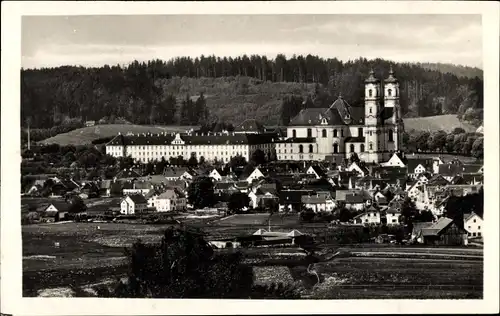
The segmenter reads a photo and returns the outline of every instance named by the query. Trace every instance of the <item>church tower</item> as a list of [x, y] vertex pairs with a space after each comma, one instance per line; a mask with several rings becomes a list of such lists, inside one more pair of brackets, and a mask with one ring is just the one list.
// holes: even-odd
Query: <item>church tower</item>
[[387, 144], [388, 149], [392, 151], [399, 151], [401, 147], [401, 135], [403, 131], [403, 125], [401, 115], [401, 111], [399, 101], [399, 97], [400, 93], [399, 88], [399, 81], [395, 78], [393, 70], [391, 65], [388, 78], [384, 80], [384, 107], [388, 109], [392, 110], [392, 116], [390, 122], [391, 123], [386, 130], [388, 143]]
[[379, 128], [381, 124], [380, 119], [380, 94], [381, 96], [380, 81], [375, 77], [373, 69], [371, 70], [369, 76], [365, 81], [365, 151], [363, 159], [366, 162], [372, 162], [379, 163], [379, 151], [382, 151], [379, 136], [380, 136], [380, 132]]

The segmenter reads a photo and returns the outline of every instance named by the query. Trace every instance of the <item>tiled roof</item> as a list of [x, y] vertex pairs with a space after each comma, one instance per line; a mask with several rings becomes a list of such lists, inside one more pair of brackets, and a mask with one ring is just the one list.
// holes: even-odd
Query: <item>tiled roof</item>
[[119, 179], [122, 178], [137, 178], [141, 176], [136, 172], [135, 171], [130, 169], [126, 169], [119, 172], [115, 177]]
[[322, 204], [326, 203], [327, 199], [328, 198], [324, 195], [310, 195], [312, 196], [306, 195], [302, 195], [301, 198], [302, 203], [307, 204]]
[[[249, 134], [230, 133], [226, 134], [224, 133], [202, 134], [193, 133], [189, 134], [179, 134], [181, 139], [185, 142], [186, 145], [230, 145], [253, 144], [271, 143], [276, 141], [277, 137], [275, 133]], [[176, 136], [171, 134], [150, 134], [146, 134], [129, 136], [119, 135], [114, 138], [106, 145], [124, 145], [128, 146], [137, 145], [170, 145]]]
[[303, 195], [307, 195], [313, 191], [309, 190], [284, 190], [280, 192], [279, 199], [281, 205], [282, 205], [286, 203], [301, 203], [301, 198]]
[[395, 83], [399, 81], [394, 77], [394, 73], [392, 69], [392, 65], [389, 72], [389, 77], [384, 80], [385, 83]]
[[133, 194], [135, 195], [128, 195], [129, 198], [136, 204], [146, 204], [147, 202], [147, 201], [143, 195], [137, 194]]
[[450, 225], [453, 221], [452, 219], [444, 217], [441, 217], [440, 219], [431, 226], [429, 227], [422, 228], [422, 235], [425, 236], [436, 236], [444, 229]]
[[421, 164], [426, 170], [430, 170], [431, 169], [433, 164], [433, 160], [430, 158], [431, 159], [419, 158], [408, 158], [406, 163], [408, 170], [408, 172], [412, 173], [417, 166]]

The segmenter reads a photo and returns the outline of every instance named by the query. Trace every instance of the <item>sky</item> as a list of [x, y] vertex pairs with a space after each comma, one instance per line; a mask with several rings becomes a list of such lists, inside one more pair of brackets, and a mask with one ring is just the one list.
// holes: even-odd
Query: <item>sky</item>
[[145, 61], [158, 58], [166, 60], [181, 56], [213, 55], [223, 57], [258, 54], [273, 58], [280, 52], [290, 58], [293, 54], [316, 55], [326, 58], [337, 58], [345, 61], [363, 57], [370, 59], [379, 58], [401, 62], [430, 62], [451, 63], [482, 68], [482, 32], [480, 15], [354, 15], [350, 14], [334, 15], [276, 15], [165, 15], [23, 16], [22, 21], [22, 68], [52, 67], [66, 65], [99, 66], [106, 65], [127, 64], [134, 60]]

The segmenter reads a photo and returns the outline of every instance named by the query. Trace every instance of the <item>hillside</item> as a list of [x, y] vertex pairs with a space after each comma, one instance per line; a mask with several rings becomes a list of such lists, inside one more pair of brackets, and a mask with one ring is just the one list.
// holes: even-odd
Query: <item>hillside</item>
[[463, 77], [472, 78], [477, 77], [483, 79], [483, 70], [476, 67], [463, 66], [459, 65], [439, 63], [419, 63], [420, 66], [426, 69], [439, 71], [443, 73], [449, 73], [454, 75], [458, 77]]
[[443, 130], [449, 132], [453, 131], [454, 128], [459, 127], [463, 128], [467, 132], [475, 132], [476, 128], [470, 124], [464, 123], [459, 121], [456, 115], [451, 114], [447, 115], [442, 115], [426, 117], [414, 118], [404, 118], [405, 131], [409, 131], [412, 129], [418, 130], [433, 131]]
[[39, 142], [39, 144], [48, 144], [71, 145], [80, 145], [89, 144], [94, 140], [101, 138], [116, 136], [118, 133], [127, 134], [129, 131], [135, 134], [140, 133], [145, 133], [176, 132], [188, 130], [191, 127], [171, 126], [145, 126], [121, 124], [111, 124], [109, 125], [99, 125], [91, 127], [87, 127], [74, 130], [67, 133], [59, 134], [55, 136]]
[[[378, 78], [386, 78], [391, 67], [400, 82], [400, 99], [403, 115], [409, 114], [420, 117], [445, 114], [463, 114], [469, 109], [483, 109], [483, 79], [455, 75], [461, 68], [447, 65], [430, 71], [432, 64], [397, 63], [387, 60], [378, 59], [368, 60], [364, 58], [346, 62], [335, 59], [326, 59], [311, 55], [288, 58], [279, 55], [274, 59], [268, 59], [263, 56], [252, 55], [234, 59], [230, 58], [202, 57], [194, 59], [182, 57], [167, 61], [156, 60], [142, 63], [135, 61], [125, 67], [118, 66], [91, 68], [66, 66], [54, 68], [21, 70], [21, 121], [24, 127], [29, 123], [32, 128], [52, 128], [69, 119], [76, 119], [81, 121], [120, 118], [137, 125], [200, 125], [208, 121], [223, 120], [237, 125], [247, 118], [257, 118], [265, 124], [279, 124], [298, 113], [300, 106], [282, 106], [291, 96], [300, 97], [310, 96], [314, 101], [314, 106], [327, 106], [340, 94], [353, 106], [362, 105], [364, 97], [364, 80], [372, 68]], [[198, 102], [188, 98], [202, 94], [205, 96]]]
[[[136, 133], [142, 133], [179, 132], [188, 131], [191, 127], [187, 126], [148, 126], [119, 124], [111, 124], [107, 125], [99, 125], [92, 127], [81, 128], [67, 133], [60, 134], [40, 142], [39, 144], [77, 145], [89, 144], [94, 140], [101, 138], [116, 136], [119, 132], [125, 135], [129, 132]], [[438, 116], [417, 118], [408, 118], [404, 119], [405, 128], [406, 132], [412, 129], [419, 130], [433, 131], [442, 130], [450, 132], [457, 127], [464, 128], [466, 132], [472, 132], [476, 130], [472, 125], [462, 123], [456, 117], [456, 115], [442, 115]], [[237, 113], [242, 117], [247, 113]], [[227, 108], [232, 108], [229, 104]], [[272, 109], [270, 111], [266, 113], [272, 113]], [[213, 102], [212, 104], [221, 104]], [[261, 117], [257, 115], [254, 117]], [[258, 110], [256, 113], [260, 113]]]

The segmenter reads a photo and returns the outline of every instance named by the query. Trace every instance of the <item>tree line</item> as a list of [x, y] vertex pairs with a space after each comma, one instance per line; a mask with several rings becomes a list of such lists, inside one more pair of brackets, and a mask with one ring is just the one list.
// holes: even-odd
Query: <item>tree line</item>
[[[380, 79], [385, 78], [391, 64], [401, 84], [401, 104], [403, 113], [409, 116], [425, 116], [452, 113], [464, 114], [469, 108], [479, 112], [483, 107], [483, 80], [478, 77], [458, 77], [454, 74], [431, 70], [415, 64], [395, 63], [381, 59], [369, 60], [362, 58], [345, 62], [335, 59], [326, 59], [310, 55], [287, 58], [282, 54], [273, 59], [258, 55], [244, 56], [236, 58], [217, 57], [213, 56], [196, 58], [181, 57], [167, 61], [155, 60], [144, 62], [135, 61], [124, 67], [118, 65], [89, 68], [68, 66], [54, 68], [28, 69], [21, 70], [21, 115], [23, 127], [30, 121], [33, 128], [51, 128], [69, 118], [78, 118], [83, 121], [104, 119], [110, 121], [121, 119], [137, 124], [193, 124], [208, 117], [208, 109], [190, 98], [189, 94], [198, 94], [188, 88], [180, 89], [176, 95], [163, 89], [172, 78], [184, 77], [197, 78], [239, 76], [253, 77], [261, 81], [311, 83], [317, 84], [315, 95], [311, 97], [317, 107], [328, 104], [341, 93], [354, 106], [362, 106], [364, 95], [364, 80], [372, 67]], [[472, 116], [479, 116], [483, 113], [476, 113]]]
[[416, 152], [447, 153], [467, 156], [471, 156], [476, 158], [482, 160], [484, 155], [484, 135], [477, 133], [466, 133], [464, 129], [460, 128], [456, 128], [450, 133], [441, 130], [433, 132], [425, 131], [418, 131], [412, 130], [403, 133], [402, 143], [405, 151]]

